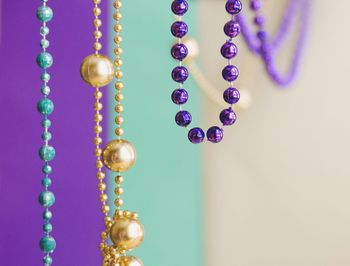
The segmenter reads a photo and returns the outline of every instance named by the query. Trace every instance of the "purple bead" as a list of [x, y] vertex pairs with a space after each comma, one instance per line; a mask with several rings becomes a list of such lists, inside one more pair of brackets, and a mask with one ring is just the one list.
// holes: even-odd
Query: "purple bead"
[[186, 68], [182, 66], [177, 66], [179, 67], [175, 67], [172, 72], [172, 79], [176, 82], [182, 83], [186, 81], [188, 77], [188, 72], [187, 68]]
[[240, 27], [239, 23], [233, 20], [230, 20], [230, 21], [226, 23], [224, 27], [224, 31], [226, 35], [232, 38], [238, 36], [240, 32]]
[[236, 119], [237, 118], [235, 113], [231, 107], [227, 109], [224, 109], [220, 114], [220, 120], [224, 126], [226, 126], [231, 125], [235, 123]]
[[261, 41], [265, 41], [267, 38], [267, 32], [265, 31], [258, 31], [257, 36]]
[[238, 51], [237, 47], [234, 43], [230, 42], [226, 42], [221, 48], [221, 53], [223, 57], [227, 59], [231, 59], [235, 57], [236, 56]]
[[200, 128], [196, 127], [197, 128], [192, 128], [188, 133], [188, 139], [189, 139], [191, 143], [198, 144], [204, 141], [205, 135], [204, 131]]
[[187, 56], [188, 52], [188, 51], [187, 47], [183, 44], [176, 44], [172, 47], [171, 52], [171, 54], [173, 58], [178, 60], [181, 61]]
[[172, 12], [177, 15], [181, 16], [185, 14], [187, 12], [188, 8], [188, 4], [186, 0], [174, 0], [172, 3], [171, 8]]
[[227, 12], [233, 15], [238, 14], [242, 9], [242, 4], [240, 0], [228, 0], [226, 3], [225, 7]]
[[250, 4], [250, 8], [254, 11], [256, 11], [260, 9], [262, 5], [261, 1], [259, 0], [252, 0]]
[[186, 103], [188, 99], [188, 94], [186, 90], [181, 88], [177, 88], [179, 89], [174, 90], [171, 96], [173, 102], [176, 104], [180, 105]]
[[222, 71], [222, 75], [225, 80], [229, 82], [231, 82], [237, 79], [239, 74], [238, 69], [236, 67], [232, 65], [227, 65]]
[[187, 111], [180, 111], [176, 114], [175, 118], [175, 122], [176, 120], [177, 125], [184, 127], [188, 126], [191, 122], [192, 121], [192, 117], [190, 113]]
[[176, 21], [178, 22], [174, 22], [171, 27], [171, 31], [174, 37], [180, 38], [184, 37], [187, 33], [188, 31], [188, 27], [186, 23], [181, 21]]
[[254, 23], [259, 26], [260, 26], [264, 25], [265, 21], [265, 18], [262, 16], [256, 16], [254, 20]]
[[207, 132], [207, 137], [208, 141], [213, 142], [211, 143], [216, 143], [220, 142], [223, 138], [223, 130], [220, 128], [216, 126], [212, 126], [214, 127], [210, 127]]
[[240, 98], [240, 94], [238, 90], [235, 88], [229, 87], [231, 88], [226, 89], [223, 94], [224, 101], [230, 104], [234, 104], [238, 102]]

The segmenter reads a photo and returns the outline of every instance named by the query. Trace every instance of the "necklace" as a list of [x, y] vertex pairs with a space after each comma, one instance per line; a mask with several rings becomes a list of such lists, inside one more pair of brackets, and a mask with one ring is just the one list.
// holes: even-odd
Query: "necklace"
[[[286, 86], [291, 84], [294, 79], [295, 79], [305, 43], [305, 40], [307, 32], [310, 6], [310, 0], [289, 0], [285, 13], [278, 31], [274, 38], [269, 38], [268, 34], [265, 28], [266, 19], [261, 13], [262, 4], [261, 0], [250, 0], [250, 8], [254, 14], [254, 22], [257, 28], [257, 32], [253, 34], [242, 14], [238, 15], [237, 19], [241, 26], [242, 34], [250, 50], [260, 56], [264, 62], [267, 73], [273, 82], [279, 86]], [[284, 75], [276, 66], [276, 53], [289, 35], [292, 23], [294, 21], [298, 14], [300, 14], [301, 18], [299, 35], [296, 44], [290, 66], [287, 72]]]
[[50, 75], [46, 70], [51, 67], [53, 63], [53, 56], [45, 50], [49, 47], [49, 41], [45, 38], [49, 33], [49, 29], [46, 24], [53, 18], [53, 12], [51, 8], [47, 6], [47, 0], [43, 0], [41, 5], [37, 10], [36, 14], [38, 19], [42, 24], [40, 31], [42, 37], [40, 44], [42, 51], [37, 57], [36, 62], [43, 71], [41, 77], [42, 83], [41, 92], [43, 96], [39, 101], [37, 105], [38, 112], [43, 116], [42, 125], [44, 131], [42, 135], [43, 144], [39, 150], [39, 157], [44, 163], [42, 170], [44, 177], [42, 180], [42, 184], [44, 189], [39, 196], [39, 204], [45, 209], [43, 215], [44, 223], [43, 227], [44, 235], [40, 240], [40, 249], [45, 253], [43, 260], [44, 265], [52, 265], [52, 257], [49, 255], [56, 249], [56, 241], [50, 234], [52, 230], [52, 225], [50, 221], [52, 217], [52, 213], [49, 209], [55, 202], [55, 196], [49, 189], [52, 183], [50, 176], [52, 172], [52, 168], [48, 163], [55, 158], [55, 149], [48, 144], [52, 137], [51, 133], [48, 131], [51, 125], [51, 121], [47, 118], [54, 111], [54, 103], [49, 99], [50, 89], [48, 83], [50, 79]]
[[[126, 266], [143, 266], [142, 262], [137, 258], [133, 256], [126, 255], [127, 252], [137, 247], [142, 243], [144, 236], [144, 228], [138, 219], [137, 213], [124, 210], [121, 209], [123, 202], [121, 198], [123, 191], [121, 185], [124, 180], [121, 173], [130, 169], [134, 164], [136, 160], [136, 150], [132, 143], [120, 137], [125, 133], [121, 126], [124, 120], [121, 114], [123, 111], [123, 107], [121, 103], [124, 97], [121, 91], [124, 86], [121, 80], [123, 76], [121, 69], [122, 63], [121, 57], [122, 51], [121, 45], [122, 39], [121, 34], [122, 28], [121, 21], [122, 17], [121, 10], [122, 4], [121, 0], [115, 0], [113, 4], [115, 11], [113, 17], [115, 21], [114, 30], [116, 34], [114, 38], [115, 47], [114, 50], [115, 55], [114, 66], [109, 58], [98, 53], [102, 49], [102, 45], [98, 40], [103, 36], [99, 29], [102, 23], [99, 17], [101, 10], [99, 7], [101, 0], [93, 0], [94, 6], [93, 12], [95, 16], [94, 22], [95, 28], [94, 36], [95, 40], [94, 46], [95, 53], [88, 56], [84, 59], [81, 68], [81, 75], [84, 81], [95, 88], [94, 96], [96, 100], [94, 106], [95, 112], [94, 119], [96, 123], [94, 128], [95, 136], [94, 140], [98, 183], [98, 188], [100, 192], [100, 200], [102, 204], [102, 212], [104, 216], [105, 229], [101, 234], [101, 242], [99, 246], [102, 254], [103, 261], [102, 265], [107, 266], [121, 265]], [[105, 145], [104, 149], [101, 149], [102, 139], [100, 135], [102, 128], [100, 124], [103, 118], [101, 112], [103, 107], [100, 101], [102, 97], [102, 93], [99, 88], [108, 85], [113, 79], [114, 76], [116, 79], [115, 87], [117, 91], [115, 95], [116, 104], [115, 107], [116, 116], [115, 120], [116, 126], [115, 132], [116, 138]], [[105, 182], [106, 175], [104, 171], [104, 166], [111, 171], [116, 173], [115, 180], [116, 186], [114, 191], [116, 196], [114, 203], [116, 207], [113, 217], [109, 216], [110, 208], [107, 202], [109, 197], [106, 192], [107, 186]], [[110, 246], [109, 239], [112, 243]]]
[[[180, 110], [175, 117], [175, 121], [178, 126], [188, 128], [188, 138], [191, 143], [198, 144], [204, 141], [206, 136], [207, 140], [213, 143], [219, 143], [223, 138], [223, 128], [218, 126], [213, 126], [208, 129], [205, 136], [204, 132], [201, 128], [197, 127], [189, 129], [188, 127], [192, 121], [191, 113], [182, 109], [182, 105], [186, 103], [189, 97], [188, 93], [183, 87], [184, 82], [188, 79], [189, 73], [186, 67], [181, 64], [188, 54], [188, 49], [181, 39], [188, 33], [188, 27], [186, 23], [182, 21], [182, 16], [188, 11], [188, 4], [186, 0], [174, 0], [171, 6], [172, 12], [179, 18], [171, 27], [171, 31], [174, 37], [178, 38], [178, 43], [171, 48], [171, 54], [174, 59], [179, 61], [179, 65], [172, 70], [172, 79], [179, 84], [179, 88], [175, 89], [171, 96], [173, 102], [178, 105]], [[224, 44], [221, 49], [221, 53], [224, 58], [228, 60], [228, 65], [222, 71], [222, 77], [230, 84], [229, 88], [225, 90], [223, 97], [230, 107], [222, 111], [219, 116], [222, 126], [228, 126], [234, 124], [236, 120], [236, 115], [232, 108], [233, 104], [237, 103], [240, 97], [239, 91], [233, 87], [233, 83], [238, 77], [239, 73], [237, 67], [232, 64], [232, 59], [236, 56], [238, 51], [237, 47], [233, 42], [233, 38], [237, 36], [240, 32], [240, 28], [235, 19], [236, 15], [241, 11], [242, 7], [240, 0], [228, 0], [225, 6], [226, 10], [231, 16], [231, 20], [224, 25], [224, 32], [229, 38]]]

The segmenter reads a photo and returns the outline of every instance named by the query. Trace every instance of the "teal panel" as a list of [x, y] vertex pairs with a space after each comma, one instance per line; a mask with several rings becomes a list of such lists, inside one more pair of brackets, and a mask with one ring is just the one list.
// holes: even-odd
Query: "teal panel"
[[[202, 229], [201, 216], [200, 146], [191, 145], [187, 140], [187, 130], [175, 126], [174, 117], [179, 108], [171, 102], [170, 96], [172, 91], [177, 86], [171, 79], [170, 75], [172, 68], [177, 64], [172, 59], [169, 51], [174, 40], [169, 30], [171, 23], [175, 20], [170, 10], [171, 1], [155, 0], [153, 1], [123, 1], [123, 21], [123, 67], [125, 88], [123, 92], [125, 96], [123, 103], [125, 108], [123, 115], [125, 119], [124, 127], [125, 131], [124, 138], [134, 143], [138, 152], [138, 160], [136, 165], [132, 170], [125, 174], [124, 193], [123, 197], [126, 209], [138, 212], [146, 230], [146, 238], [142, 246], [133, 252], [143, 260], [146, 266], [197, 266], [202, 265], [202, 254], [201, 233]], [[193, 82], [189, 81], [185, 84], [191, 94], [191, 101], [187, 106], [198, 123], [199, 117], [197, 91]], [[113, 134], [113, 126], [114, 115], [113, 110], [115, 89], [110, 85], [110, 99], [109, 114], [113, 114], [109, 119], [111, 125], [109, 129], [111, 138]], [[191, 11], [184, 17], [191, 27], [191, 35], [195, 33], [195, 6], [191, 2]], [[112, 44], [114, 34], [110, 20], [110, 44]], [[111, 57], [113, 50], [110, 46]]]

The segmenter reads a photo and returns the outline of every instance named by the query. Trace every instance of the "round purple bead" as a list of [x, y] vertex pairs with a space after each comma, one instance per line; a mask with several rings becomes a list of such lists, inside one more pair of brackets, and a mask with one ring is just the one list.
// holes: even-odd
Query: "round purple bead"
[[224, 109], [220, 114], [220, 120], [224, 126], [226, 126], [234, 124], [237, 118], [235, 113], [231, 107], [227, 109]]
[[261, 8], [262, 4], [260, 0], [252, 0], [250, 4], [250, 8], [255, 11], [259, 10]]
[[178, 22], [174, 22], [171, 27], [171, 31], [173, 35], [174, 36], [178, 38], [182, 38], [183, 37], [187, 34], [188, 30], [188, 27], [186, 23], [182, 21], [176, 21]]
[[234, 15], [239, 13], [242, 9], [242, 4], [240, 0], [228, 0], [226, 3], [225, 7], [227, 12], [230, 14]]
[[191, 143], [198, 144], [204, 141], [205, 135], [204, 131], [200, 128], [196, 127], [197, 128], [192, 128], [188, 133], [188, 139], [189, 139]]
[[220, 142], [223, 138], [223, 130], [220, 128], [216, 126], [212, 126], [214, 127], [210, 127], [207, 132], [207, 137], [208, 141], [213, 142], [211, 143], [216, 143]]
[[237, 79], [239, 74], [238, 69], [236, 67], [232, 65], [227, 65], [222, 71], [222, 75], [225, 80], [229, 82], [231, 82]]
[[235, 88], [229, 87], [231, 88], [226, 89], [223, 94], [224, 101], [230, 104], [234, 104], [238, 102], [240, 98], [240, 94], [238, 90]]
[[226, 35], [232, 38], [238, 36], [240, 32], [240, 26], [238, 22], [233, 20], [229, 20], [224, 26], [224, 31]]
[[187, 12], [188, 8], [188, 4], [186, 0], [174, 0], [172, 3], [171, 8], [172, 12], [177, 15], [181, 16], [185, 14]]
[[264, 25], [265, 21], [265, 18], [262, 16], [256, 16], [254, 20], [254, 23], [259, 26], [260, 26]]
[[188, 99], [188, 94], [186, 90], [181, 88], [177, 88], [179, 89], [174, 90], [171, 96], [173, 102], [178, 105], [186, 103]]
[[188, 52], [188, 51], [187, 47], [183, 44], [176, 44], [172, 47], [171, 52], [171, 54], [173, 58], [178, 60], [181, 61], [187, 56]]
[[172, 72], [172, 79], [176, 82], [182, 83], [186, 81], [188, 77], [188, 71], [186, 67], [182, 66], [177, 66], [179, 67], [175, 67]]
[[267, 38], [267, 32], [265, 31], [258, 31], [257, 34], [257, 36], [261, 41], [265, 41]]
[[231, 59], [235, 57], [236, 56], [238, 51], [237, 47], [234, 43], [230, 42], [226, 42], [221, 48], [221, 53], [223, 57], [227, 59]]
[[192, 117], [190, 113], [187, 111], [180, 111], [176, 114], [175, 118], [175, 122], [176, 120], [177, 125], [184, 127], [188, 126], [191, 122], [192, 121]]

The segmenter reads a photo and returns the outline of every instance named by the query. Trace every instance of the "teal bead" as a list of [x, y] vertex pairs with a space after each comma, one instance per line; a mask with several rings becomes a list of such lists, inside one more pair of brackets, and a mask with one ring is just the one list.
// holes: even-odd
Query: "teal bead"
[[42, 138], [44, 141], [48, 141], [52, 139], [52, 134], [49, 132], [43, 132], [42, 134]]
[[42, 206], [47, 208], [52, 206], [55, 202], [55, 197], [53, 193], [49, 191], [44, 191], [40, 193], [39, 198], [39, 202]]
[[43, 219], [47, 221], [48, 221], [53, 218], [51, 217], [53, 216], [51, 211], [49, 210], [45, 210], [43, 214]]
[[45, 85], [43, 85], [41, 89], [41, 93], [47, 96], [49, 95], [51, 90], [49, 86]]
[[45, 72], [41, 75], [41, 80], [47, 83], [47, 81], [48, 83], [51, 77], [49, 73]]
[[44, 22], [49, 22], [53, 17], [53, 12], [51, 8], [47, 6], [41, 6], [37, 9], [37, 13], [36, 14], [39, 21]]
[[48, 223], [45, 223], [43, 226], [43, 230], [45, 233], [49, 233], [52, 232], [53, 226], [52, 228], [52, 224]]
[[46, 164], [45, 164], [42, 169], [42, 172], [46, 174], [51, 174], [52, 172], [52, 167], [50, 165]]
[[53, 58], [51, 54], [47, 52], [41, 52], [37, 57], [36, 61], [40, 68], [46, 69], [52, 66], [53, 62]]
[[48, 177], [44, 177], [42, 180], [42, 185], [47, 188], [48, 187], [52, 185], [52, 180]]
[[43, 98], [38, 102], [37, 107], [38, 111], [42, 114], [45, 115], [49, 115], [53, 112], [54, 108], [54, 104], [53, 103], [50, 99], [46, 98]]
[[45, 266], [49, 266], [52, 265], [53, 259], [52, 261], [52, 257], [48, 256], [46, 256], [43, 258], [43, 262]]
[[48, 27], [46, 26], [42, 26], [40, 29], [40, 34], [44, 36], [48, 34], [49, 34], [50, 31]]
[[45, 128], [50, 128], [51, 126], [51, 121], [48, 119], [43, 119], [41, 124], [43, 124], [41, 125]]
[[53, 252], [56, 247], [56, 243], [55, 239], [51, 236], [45, 236], [41, 238], [40, 243], [40, 247], [43, 252], [49, 253]]
[[48, 40], [44, 39], [43, 38], [40, 42], [40, 46], [45, 49], [49, 47], [50, 43]]
[[47, 146], [46, 145], [42, 146], [39, 150], [39, 154], [40, 158], [44, 161], [50, 161], [54, 159], [55, 155], [55, 149], [51, 146]]

